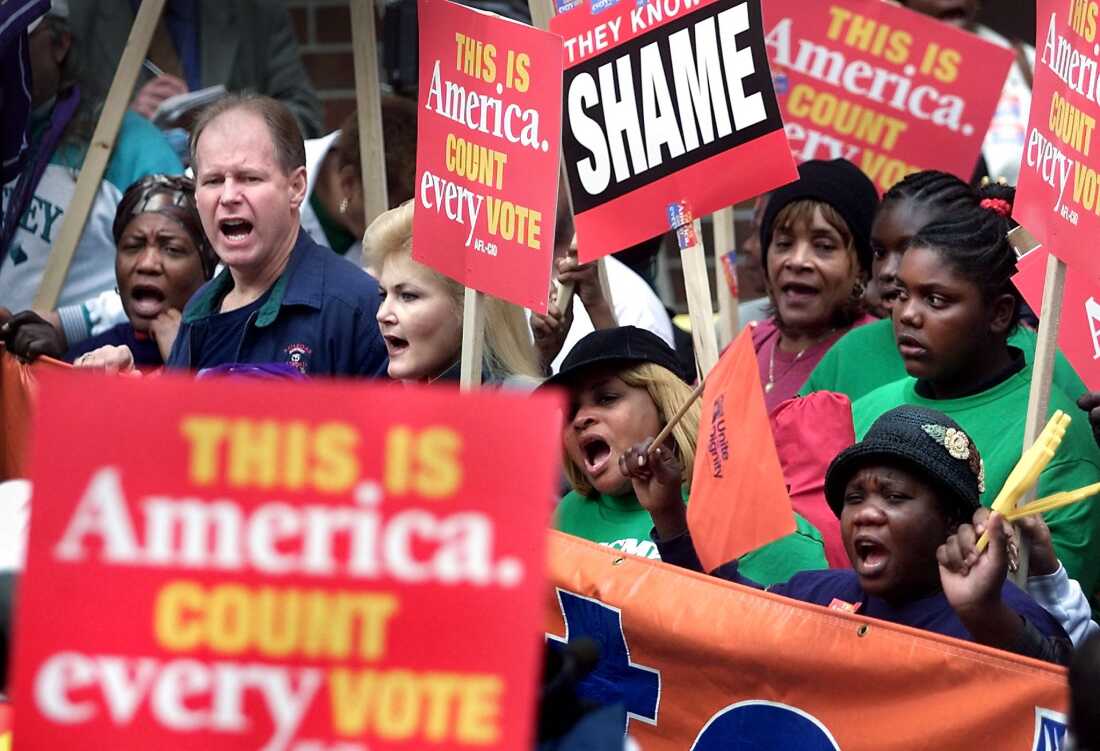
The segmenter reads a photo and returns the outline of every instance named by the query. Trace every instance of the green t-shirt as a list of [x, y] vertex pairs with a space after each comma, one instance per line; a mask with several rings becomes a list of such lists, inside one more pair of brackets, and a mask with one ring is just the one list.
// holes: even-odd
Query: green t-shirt
[[[908, 377], [896, 346], [891, 320], [884, 319], [851, 330], [831, 347], [812, 372], [798, 395], [804, 396], [816, 391], [831, 391], [846, 394], [852, 402], [881, 386]], [[1056, 354], [1053, 383], [1069, 396], [1075, 398], [1088, 390], [1059, 349]], [[1033, 363], [1037, 339], [1035, 332], [1018, 325], [1008, 339], [1008, 344], [1021, 350], [1028, 365]]]
[[[918, 405], [943, 412], [955, 420], [974, 441], [984, 461], [986, 489], [982, 496], [983, 505], [990, 506], [1021, 455], [1032, 368], [1028, 366], [994, 388], [972, 396], [956, 399], [927, 399], [915, 393], [916, 380], [908, 377], [875, 390], [853, 403], [853, 418], [857, 439], [861, 439], [875, 420], [886, 411], [902, 404]], [[1087, 501], [1045, 513], [1044, 518], [1050, 528], [1056, 552], [1071, 577], [1078, 580], [1096, 612], [1100, 603], [1096, 595], [1100, 579], [1100, 502]], [[1038, 497], [1074, 489], [1100, 481], [1100, 452], [1094, 440], [1086, 417], [1060, 388], [1052, 387], [1048, 415], [1059, 408], [1073, 417], [1055, 456], [1040, 475], [1037, 491]]]
[[[650, 515], [639, 503], [635, 495], [585, 497], [572, 490], [562, 498], [555, 515], [555, 529], [628, 553], [657, 560], [661, 557], [650, 536], [653, 525]], [[745, 576], [764, 586], [787, 581], [800, 571], [828, 568], [821, 536], [816, 528], [796, 513], [796, 531], [749, 553], [739, 559], [739, 570]]]

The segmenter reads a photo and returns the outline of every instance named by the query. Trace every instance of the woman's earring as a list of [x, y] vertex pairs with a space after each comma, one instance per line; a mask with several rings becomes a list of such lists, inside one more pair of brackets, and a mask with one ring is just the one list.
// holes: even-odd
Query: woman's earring
[[345, 195], [342, 199], [339, 205], [339, 212], [342, 214], [346, 214], [349, 206], [349, 200]]
[[862, 299], [866, 291], [866, 286], [862, 280], [857, 280], [853, 286], [852, 291], [852, 298], [856, 300]]

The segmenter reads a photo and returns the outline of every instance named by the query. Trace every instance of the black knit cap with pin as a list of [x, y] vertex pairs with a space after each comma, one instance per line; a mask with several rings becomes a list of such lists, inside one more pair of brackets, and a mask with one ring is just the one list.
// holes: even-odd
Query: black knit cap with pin
[[942, 499], [949, 508], [949, 516], [968, 521], [980, 504], [980, 496], [984, 489], [984, 468], [979, 451], [971, 439], [953, 419], [938, 411], [911, 405], [903, 405], [886, 412], [873, 423], [863, 440], [844, 450], [831, 463], [825, 477], [825, 496], [832, 510], [839, 517], [843, 508], [846, 485], [852, 476], [861, 468], [880, 463], [903, 466], [915, 471], [921, 481], [931, 485], [944, 494]]
[[773, 191], [763, 214], [760, 231], [762, 262], [766, 271], [768, 249], [773, 233], [775, 220], [782, 209], [789, 204], [802, 200], [813, 200], [829, 205], [837, 211], [848, 226], [862, 271], [870, 273], [873, 256], [870, 241], [871, 227], [879, 201], [877, 190], [869, 178], [853, 163], [844, 159], [810, 160], [798, 166], [799, 179]]

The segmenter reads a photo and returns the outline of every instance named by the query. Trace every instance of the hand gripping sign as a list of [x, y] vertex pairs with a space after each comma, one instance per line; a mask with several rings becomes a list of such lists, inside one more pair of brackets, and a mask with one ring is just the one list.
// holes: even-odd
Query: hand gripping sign
[[420, 66], [416, 202], [414, 216], [413, 258], [466, 286], [544, 313], [547, 305], [554, 242], [560, 146], [562, 42], [556, 35], [443, 0], [419, 0]]
[[556, 470], [556, 400], [485, 393], [461, 398], [451, 389], [405, 389], [382, 385], [191, 382], [167, 376], [144, 381], [44, 372], [32, 467], [35, 498], [25, 575], [19, 593], [14, 689], [19, 746], [50, 748], [349, 751], [422, 748], [529, 749], [538, 669], [545, 530]]
[[859, 166], [882, 193], [910, 172], [926, 169], [941, 169], [968, 178], [973, 172], [1013, 57], [1012, 51], [912, 11], [878, 0], [834, 0], [825, 3], [800, 0], [768, 0], [765, 6], [768, 51], [787, 134], [797, 160], [845, 158]]
[[564, 37], [566, 60], [563, 113], [563, 151], [571, 190], [580, 259], [587, 262], [667, 231], [666, 207], [679, 201], [699, 217], [798, 178], [783, 131], [764, 48], [760, 0], [585, 0], [553, 18], [550, 28]]

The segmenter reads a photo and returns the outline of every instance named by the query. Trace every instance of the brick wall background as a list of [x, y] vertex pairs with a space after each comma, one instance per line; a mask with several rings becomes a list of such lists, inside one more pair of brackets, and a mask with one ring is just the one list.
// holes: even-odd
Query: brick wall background
[[298, 41], [300, 54], [324, 107], [326, 130], [334, 130], [355, 107], [354, 78], [349, 0], [286, 0]]

